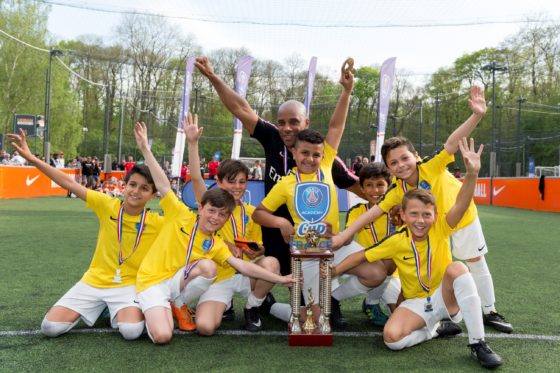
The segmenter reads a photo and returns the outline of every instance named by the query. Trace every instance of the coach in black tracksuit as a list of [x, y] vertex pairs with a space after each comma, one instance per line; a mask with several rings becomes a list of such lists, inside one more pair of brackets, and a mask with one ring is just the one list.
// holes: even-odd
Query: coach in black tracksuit
[[[218, 77], [214, 73], [210, 64], [206, 57], [196, 59], [195, 65], [203, 75], [207, 77], [217, 92], [221, 100], [228, 110], [240, 120], [250, 135], [261, 143], [265, 152], [265, 172], [264, 176], [265, 194], [269, 192], [277, 181], [288, 173], [296, 165], [290, 150], [294, 144], [296, 136], [301, 130], [308, 128], [309, 124], [305, 107], [301, 102], [291, 100], [286, 102], [279, 107], [276, 125], [262, 119], [254, 112], [247, 101], [228, 86]], [[291, 270], [289, 248], [278, 229], [262, 227], [263, 241], [267, 255], [275, 257], [280, 261], [282, 275], [289, 274]], [[335, 184], [340, 188], [361, 194], [357, 178], [338, 157], [333, 165], [332, 174]], [[293, 223], [285, 204], [273, 214], [284, 217]]]

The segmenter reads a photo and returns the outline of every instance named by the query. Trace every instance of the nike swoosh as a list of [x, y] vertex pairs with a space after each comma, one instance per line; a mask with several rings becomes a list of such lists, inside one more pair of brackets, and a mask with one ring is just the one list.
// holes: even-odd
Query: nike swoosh
[[501, 193], [505, 188], [507, 186], [503, 186], [497, 189], [495, 187], [493, 190], [493, 195], [494, 197]]
[[30, 179], [28, 175], [26, 178], [26, 185], [29, 186], [33, 184], [40, 176], [41, 175], [38, 175]]
[[188, 236], [190, 236], [190, 234], [189, 233], [185, 231], [183, 227], [180, 228], [181, 232], [182, 232]]
[[403, 256], [403, 260], [407, 260], [415, 258], [413, 257], [409, 257]]
[[115, 221], [119, 220], [118, 219], [111, 216], [110, 215], [110, 219]]
[[485, 245], [484, 245], [476, 250], [480, 251], [478, 252], [480, 252], [487, 246]]
[[135, 300], [134, 299], [133, 303], [138, 304], [139, 304], [139, 301]]
[[255, 326], [260, 328], [261, 326], [261, 321], [260, 318], [257, 322], [253, 323]]

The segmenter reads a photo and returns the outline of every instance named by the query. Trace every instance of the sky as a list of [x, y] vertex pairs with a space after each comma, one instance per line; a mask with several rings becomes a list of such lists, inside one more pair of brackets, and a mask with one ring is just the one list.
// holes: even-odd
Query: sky
[[560, 1], [555, 0], [415, 0], [173, 0], [147, 1], [143, 0], [47, 0], [42, 2], [50, 4], [49, 31], [58, 39], [72, 39], [84, 35], [99, 35], [109, 44], [124, 12], [135, 11], [162, 15], [186, 34], [193, 34], [197, 43], [207, 51], [225, 47], [247, 47], [254, 58], [282, 61], [297, 52], [306, 62], [313, 56], [318, 56], [319, 71], [329, 74], [336, 72], [343, 61], [350, 56], [354, 58], [357, 66], [377, 66], [390, 57], [397, 57], [397, 70], [421, 77], [434, 72], [439, 68], [451, 66], [454, 60], [466, 54], [488, 47], [495, 47], [527, 25], [526, 20], [545, 19], [560, 22]]

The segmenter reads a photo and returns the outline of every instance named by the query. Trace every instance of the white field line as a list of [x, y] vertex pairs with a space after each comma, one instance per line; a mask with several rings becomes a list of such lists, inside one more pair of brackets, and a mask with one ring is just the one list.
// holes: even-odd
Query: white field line
[[[560, 341], [560, 336], [552, 335], [513, 334], [509, 334], [499, 333], [501, 334], [490, 333], [485, 336], [490, 339], [508, 339], [531, 340]], [[243, 330], [219, 330], [214, 334], [219, 335], [248, 336], [286, 336], [289, 334], [284, 331], [263, 331], [256, 333], [250, 332]], [[334, 337], [378, 337], [382, 336], [382, 332], [333, 332]], [[90, 334], [113, 333], [119, 332], [115, 329], [107, 328], [88, 328], [86, 329], [73, 329], [68, 333], [77, 334]], [[0, 331], [0, 337], [17, 336], [28, 336], [41, 335], [41, 330], [17, 330], [15, 331]], [[178, 335], [197, 334], [193, 332], [186, 332], [175, 330], [174, 334]], [[467, 334], [463, 333], [458, 335], [462, 337], [467, 337]]]

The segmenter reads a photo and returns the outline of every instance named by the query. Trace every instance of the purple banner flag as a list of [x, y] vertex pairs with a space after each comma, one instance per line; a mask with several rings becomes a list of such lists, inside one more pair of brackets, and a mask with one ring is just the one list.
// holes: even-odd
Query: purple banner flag
[[386, 127], [390, 101], [395, 72], [396, 57], [392, 57], [384, 61], [381, 67], [379, 77], [380, 84], [379, 87], [378, 110], [378, 123], [376, 143], [375, 162], [382, 162], [381, 157], [381, 147], [384, 141]]
[[[243, 99], [246, 95], [250, 77], [252, 67], [253, 57], [249, 56], [242, 56], [238, 61], [237, 71], [235, 83], [235, 90]], [[234, 119], [234, 135], [232, 148], [232, 152], [231, 159], [239, 159], [241, 141], [242, 135], [242, 123], [236, 116]]]
[[314, 84], [315, 77], [316, 73], [317, 63], [317, 58], [315, 56], [311, 58], [308, 71], [307, 83], [307, 87], [304, 106], [305, 104], [306, 112], [309, 119], [310, 113], [310, 105], [312, 100]]
[[194, 67], [195, 57], [189, 57], [187, 60], [185, 74], [182, 97], [181, 100], [181, 109], [178, 114], [178, 123], [176, 137], [176, 141], [172, 156], [171, 172], [173, 177], [179, 177], [185, 149], [185, 135], [181, 124], [184, 117], [188, 112], [189, 108], [192, 83], [192, 74]]

